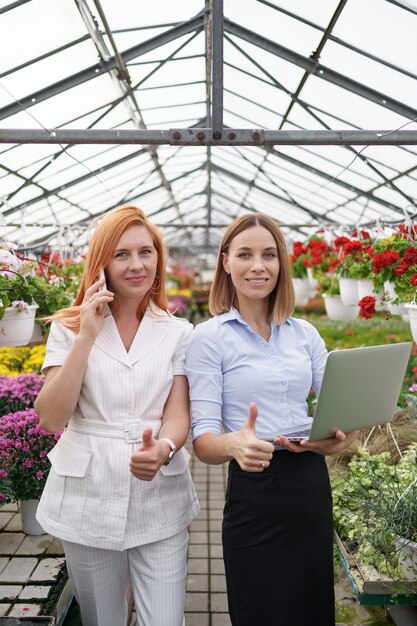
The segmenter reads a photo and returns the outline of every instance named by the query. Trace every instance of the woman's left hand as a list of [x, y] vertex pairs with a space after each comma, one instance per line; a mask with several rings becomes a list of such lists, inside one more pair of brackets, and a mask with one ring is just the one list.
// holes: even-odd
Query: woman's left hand
[[357, 438], [360, 431], [354, 431], [346, 434], [340, 430], [336, 430], [334, 435], [335, 436], [315, 441], [309, 441], [307, 438], [299, 442], [290, 442], [285, 436], [277, 437], [274, 442], [283, 448], [292, 452], [299, 453], [309, 451], [324, 455], [330, 455], [337, 454], [352, 443]]
[[154, 440], [152, 428], [146, 428], [142, 434], [142, 447], [132, 454], [130, 461], [130, 470], [133, 475], [140, 480], [151, 481], [165, 461], [169, 452], [169, 445], [164, 441]]

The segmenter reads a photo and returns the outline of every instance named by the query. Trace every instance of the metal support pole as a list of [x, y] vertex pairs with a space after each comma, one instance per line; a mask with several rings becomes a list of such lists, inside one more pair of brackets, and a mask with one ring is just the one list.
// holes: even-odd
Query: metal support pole
[[214, 139], [220, 139], [223, 131], [223, 33], [224, 29], [223, 6], [223, 0], [211, 0], [212, 20], [212, 135]]

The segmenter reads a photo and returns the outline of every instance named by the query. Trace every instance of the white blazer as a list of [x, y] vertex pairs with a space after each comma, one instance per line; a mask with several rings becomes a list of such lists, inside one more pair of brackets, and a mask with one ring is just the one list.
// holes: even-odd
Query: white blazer
[[[189, 453], [183, 448], [177, 453], [169, 466], [163, 466], [151, 482], [142, 481], [134, 477], [129, 470], [130, 455], [141, 445], [143, 429], [151, 426], [156, 437], [159, 432], [163, 410], [175, 375], [184, 375], [184, 353], [191, 337], [192, 325], [184, 319], [176, 318], [155, 307], [145, 313], [129, 352], [125, 350], [113, 318], [108, 310], [104, 323], [90, 354], [76, 410], [62, 436], [48, 455], [52, 465], [38, 509], [37, 518], [45, 531], [62, 539], [94, 547], [120, 550], [160, 540], [176, 534], [188, 526], [200, 509], [188, 467]], [[76, 335], [58, 322], [53, 322], [47, 344], [46, 356], [42, 369], [63, 364]]]

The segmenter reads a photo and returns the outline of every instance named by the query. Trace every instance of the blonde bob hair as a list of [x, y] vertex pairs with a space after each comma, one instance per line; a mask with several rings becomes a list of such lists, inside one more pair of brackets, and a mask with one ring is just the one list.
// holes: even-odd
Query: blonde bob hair
[[280, 268], [277, 284], [269, 297], [269, 313], [272, 321], [281, 325], [293, 313], [295, 304], [295, 298], [288, 252], [284, 237], [279, 227], [272, 219], [265, 215], [257, 213], [243, 215], [234, 220], [227, 229], [224, 235], [219, 249], [214, 277], [209, 298], [209, 307], [211, 315], [218, 315], [229, 311], [232, 306], [239, 309], [237, 295], [230, 275], [226, 273], [223, 264], [223, 255], [228, 256], [231, 243], [236, 236], [247, 229], [257, 226], [262, 226], [271, 233], [276, 243]]
[[166, 254], [163, 240], [158, 228], [150, 222], [144, 213], [140, 208], [130, 205], [115, 208], [104, 215], [95, 230], [89, 243], [85, 265], [78, 294], [72, 306], [56, 312], [47, 320], [57, 320], [71, 329], [78, 330], [80, 322], [80, 306], [84, 299], [86, 290], [98, 279], [100, 270], [108, 265], [119, 240], [123, 233], [133, 225], [145, 226], [151, 235], [157, 254], [157, 266], [155, 279], [151, 288], [145, 295], [138, 307], [137, 312], [138, 319], [142, 318], [151, 301], [163, 310], [168, 311], [168, 304], [165, 287], [166, 279]]

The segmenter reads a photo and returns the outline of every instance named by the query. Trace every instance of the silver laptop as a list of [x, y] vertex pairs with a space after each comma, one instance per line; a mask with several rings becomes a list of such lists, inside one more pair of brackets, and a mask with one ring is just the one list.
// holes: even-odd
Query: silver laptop
[[329, 353], [311, 427], [310, 429], [294, 433], [283, 432], [261, 438], [272, 442], [276, 436], [284, 435], [294, 442], [304, 438], [314, 441], [332, 436], [337, 428], [346, 433], [356, 430], [384, 424], [390, 421], [395, 413], [412, 346], [411, 342], [339, 350], [335, 350]]

